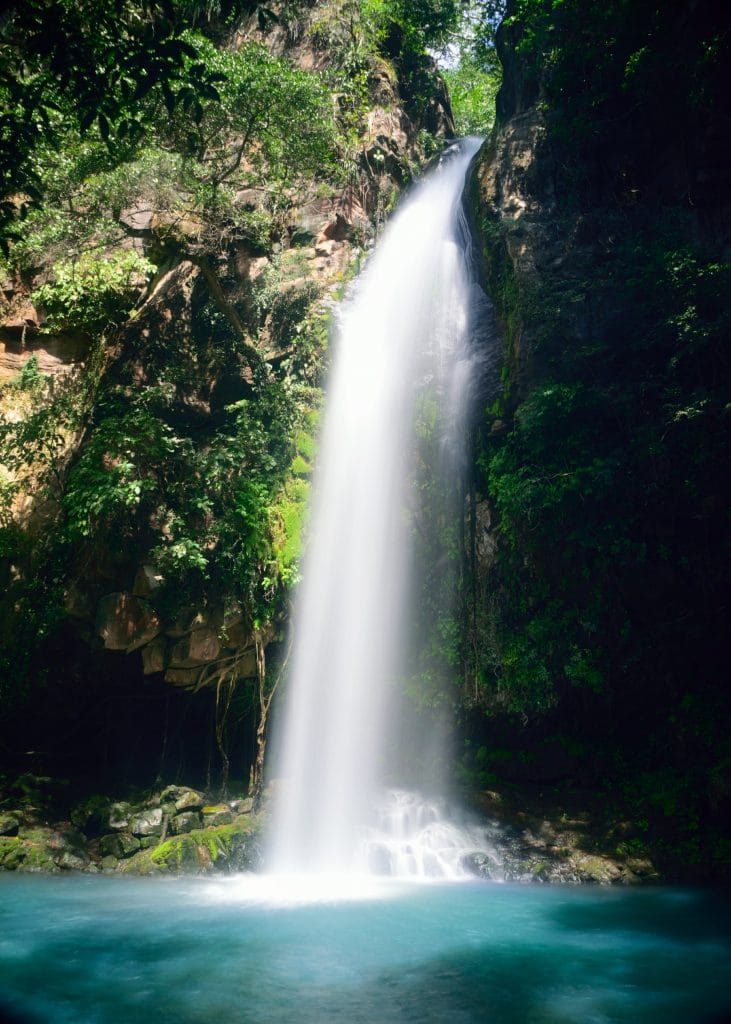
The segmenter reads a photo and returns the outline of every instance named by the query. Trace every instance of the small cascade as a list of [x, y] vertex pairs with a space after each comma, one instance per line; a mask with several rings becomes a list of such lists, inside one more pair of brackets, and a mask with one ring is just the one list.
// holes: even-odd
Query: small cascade
[[381, 801], [374, 807], [373, 822], [365, 831], [363, 842], [363, 868], [370, 873], [403, 878], [428, 879], [452, 879], [473, 877], [478, 863], [485, 875], [484, 864], [490, 863], [489, 877], [502, 881], [503, 874], [498, 853], [490, 843], [484, 829], [473, 825], [457, 823], [450, 819], [449, 810], [444, 800], [423, 797], [411, 791], [395, 789], [386, 791]]

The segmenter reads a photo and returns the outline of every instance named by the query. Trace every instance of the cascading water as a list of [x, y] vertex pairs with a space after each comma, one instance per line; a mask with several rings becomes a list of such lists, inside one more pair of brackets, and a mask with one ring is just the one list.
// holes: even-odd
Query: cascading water
[[401, 791], [377, 797], [387, 766], [383, 764], [385, 749], [398, 743], [393, 736], [397, 682], [407, 668], [410, 627], [408, 612], [414, 539], [413, 514], [417, 453], [416, 420], [420, 400], [426, 392], [437, 412], [442, 482], [455, 491], [464, 450], [465, 420], [480, 364], [471, 339], [471, 310], [478, 290], [468, 267], [468, 234], [460, 201], [467, 169], [481, 141], [469, 138], [454, 146], [399, 208], [342, 311], [320, 450], [310, 541], [295, 615], [292, 664], [285, 708], [278, 724], [278, 788], [272, 823], [271, 869], [281, 873], [344, 873], [363, 870], [395, 874], [459, 874], [459, 852], [480, 846], [477, 839], [444, 820], [442, 812]]

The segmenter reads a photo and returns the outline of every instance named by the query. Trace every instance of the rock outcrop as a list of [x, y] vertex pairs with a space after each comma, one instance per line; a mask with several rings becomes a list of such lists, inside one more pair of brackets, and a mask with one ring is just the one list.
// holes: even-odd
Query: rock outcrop
[[[98, 871], [132, 874], [172, 874], [249, 871], [261, 867], [260, 831], [262, 818], [253, 813], [251, 800], [238, 800], [208, 806], [203, 794], [188, 787], [171, 784], [140, 802], [114, 801], [102, 796], [88, 798], [71, 807], [68, 821], [56, 821], [28, 802], [22, 802], [16, 811], [0, 813], [0, 869], [23, 872]], [[35, 780], [35, 785], [43, 785], [44, 780]]]
[[[729, 497], [720, 469], [728, 460], [728, 384], [720, 363], [728, 339], [728, 314], [717, 301], [731, 277], [729, 142], [717, 99], [729, 92], [729, 45], [715, 4], [682, 4], [676, 18], [659, 26], [654, 5], [638, 2], [631, 23], [610, 9], [604, 21], [581, 6], [556, 6], [529, 23], [519, 11], [497, 33], [504, 74], [495, 133], [484, 146], [470, 186], [470, 202], [482, 252], [485, 281], [503, 327], [502, 394], [490, 397], [478, 444], [478, 497], [470, 512], [474, 590], [471, 614], [474, 684], [468, 698], [502, 719], [510, 739], [531, 754], [550, 734], [581, 751], [575, 772], [614, 778], [619, 801], [632, 792], [636, 812], [687, 867], [698, 844], [720, 850], [713, 870], [728, 871], [727, 829], [713, 800], [714, 779], [726, 776], [729, 703], [716, 684], [725, 671], [726, 653], [719, 641], [726, 589], [718, 558], [729, 532], [720, 515]], [[498, 725], [489, 742], [500, 746]]]
[[[368, 49], [357, 99], [336, 92], [327, 108], [342, 110], [337, 156], [348, 163], [278, 192], [266, 186], [266, 171], [241, 162], [241, 175], [225, 185], [226, 205], [206, 219], [213, 206], [163, 188], [145, 173], [135, 195], [109, 212], [120, 238], [99, 255], [139, 257], [150, 273], [130, 276], [121, 309], [99, 321], [93, 337], [50, 336], [43, 306], [32, 297], [53, 278], [57, 249], [5, 282], [0, 302], [0, 365], [10, 376], [36, 356], [28, 386], [7, 417], [44, 431], [43, 399], [64, 402], [69, 417], [38, 443], [39, 459], [7, 476], [22, 489], [11, 512], [36, 545], [8, 557], [6, 594], [0, 599], [0, 623], [18, 660], [39, 680], [49, 674], [58, 683], [45, 706], [51, 719], [37, 728], [19, 710], [15, 721], [29, 740], [10, 743], [18, 772], [26, 766], [26, 749], [38, 750], [60, 775], [79, 753], [61, 737], [72, 725], [77, 701], [109, 758], [131, 763], [155, 732], [162, 758], [194, 756], [199, 776], [228, 771], [227, 749], [236, 747], [243, 773], [267, 686], [286, 657], [287, 589], [296, 582], [332, 308], [372, 245], [402, 189], [424, 162], [423, 132], [438, 138], [451, 130], [449, 100], [433, 67], [432, 101], [420, 108], [403, 95], [395, 60]], [[305, 5], [295, 22], [247, 19], [228, 43], [234, 49], [258, 42], [306, 71], [327, 72], [322, 80], [338, 82], [335, 51], [320, 30], [321, 10]], [[329, 28], [342, 56], [351, 40], [336, 17]], [[54, 368], [74, 369], [52, 384], [37, 377]], [[201, 715], [200, 741], [191, 742], [186, 722]], [[148, 708], [125, 720], [124, 700]], [[43, 597], [27, 599], [37, 573]], [[18, 621], [37, 639], [24, 642]], [[196, 831], [190, 817], [174, 828]], [[185, 735], [188, 751], [177, 753]], [[35, 616], [49, 625], [35, 628]]]

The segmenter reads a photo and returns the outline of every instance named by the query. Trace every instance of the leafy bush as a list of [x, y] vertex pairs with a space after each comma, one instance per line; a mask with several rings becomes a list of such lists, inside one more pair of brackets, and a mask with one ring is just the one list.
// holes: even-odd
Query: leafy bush
[[33, 299], [45, 308], [48, 317], [47, 327], [54, 330], [74, 329], [89, 331], [102, 330], [128, 316], [132, 306], [155, 269], [155, 265], [135, 251], [129, 250], [104, 256], [88, 253], [83, 254], [78, 261], [63, 261], [54, 265], [52, 282], [42, 286], [33, 293]]

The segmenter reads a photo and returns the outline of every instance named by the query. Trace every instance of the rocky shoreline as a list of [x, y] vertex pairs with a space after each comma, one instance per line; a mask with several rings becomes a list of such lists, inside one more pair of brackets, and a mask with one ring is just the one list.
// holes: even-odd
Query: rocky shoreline
[[170, 785], [141, 800], [113, 800], [104, 796], [93, 796], [72, 805], [66, 818], [57, 819], [43, 795], [52, 780], [22, 777], [15, 786], [16, 791], [25, 789], [25, 799], [12, 804], [12, 799], [2, 801], [7, 809], [0, 810], [0, 869], [25, 872], [82, 871], [149, 875], [250, 871], [261, 866], [260, 834], [262, 815], [255, 813], [250, 798], [212, 803], [201, 792], [185, 786]]
[[[57, 794], [62, 784], [50, 779], [26, 775], [17, 780], [0, 801], [0, 870], [43, 873], [76, 872], [141, 875], [225, 874], [259, 870], [262, 865], [262, 836], [267, 812], [255, 810], [250, 797], [211, 802], [202, 791], [172, 784], [137, 799], [117, 800], [97, 794], [62, 807]], [[485, 830], [491, 855], [478, 852], [466, 856], [465, 865], [476, 877], [527, 884], [562, 884], [641, 885], [663, 880], [639, 828], [630, 821], [588, 810], [590, 804], [536, 794], [533, 800], [521, 793], [483, 791], [471, 800]]]
[[[477, 812], [491, 823], [488, 830], [498, 856], [506, 881], [529, 883], [590, 884], [627, 886], [657, 883], [665, 880], [655, 861], [641, 826], [608, 807], [598, 808], [596, 795], [569, 793], [531, 793], [525, 789], [516, 790], [507, 788], [474, 794], [471, 802]], [[475, 857], [473, 866], [477, 874], [490, 876], [491, 868], [482, 857]]]

